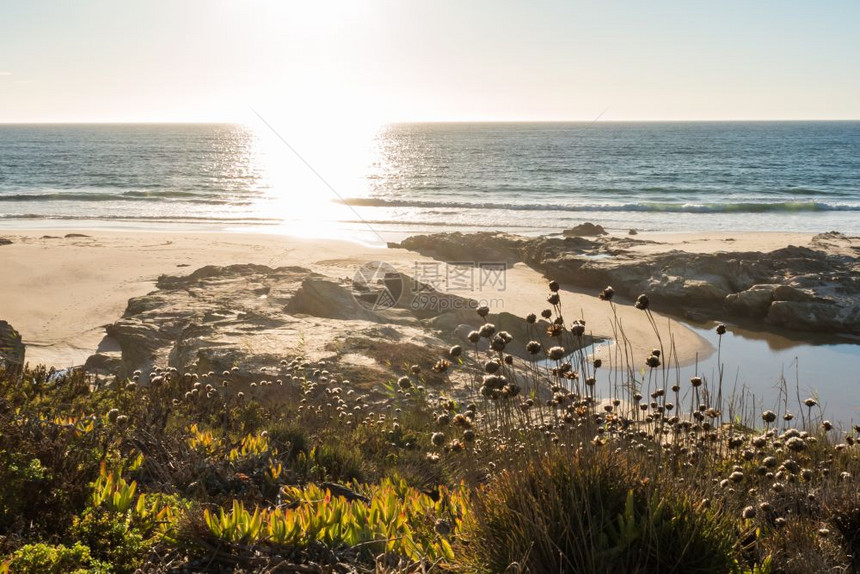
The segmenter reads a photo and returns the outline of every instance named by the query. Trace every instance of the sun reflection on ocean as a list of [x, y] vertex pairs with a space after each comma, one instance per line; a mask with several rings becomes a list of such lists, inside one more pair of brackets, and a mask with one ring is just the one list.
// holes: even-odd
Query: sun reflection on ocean
[[[259, 166], [260, 177], [257, 182], [260, 194], [254, 208], [263, 216], [281, 221], [268, 231], [310, 238], [355, 239], [375, 244], [384, 243], [385, 238], [374, 232], [371, 224], [364, 224], [360, 212], [342, 202], [342, 198], [363, 197], [368, 193], [367, 176], [373, 165], [378, 162], [378, 150], [377, 137], [380, 130], [379, 126], [358, 122], [334, 127], [315, 126], [309, 130], [307, 126], [270, 123], [261, 120], [249, 126], [253, 133], [250, 151], [253, 163]], [[349, 226], [342, 222], [353, 222]]]

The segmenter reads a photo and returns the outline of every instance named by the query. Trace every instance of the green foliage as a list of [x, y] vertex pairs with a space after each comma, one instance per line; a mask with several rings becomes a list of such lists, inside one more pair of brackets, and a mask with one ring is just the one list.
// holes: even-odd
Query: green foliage
[[24, 453], [10, 453], [6, 451], [0, 451], [0, 483], [3, 487], [0, 491], [0, 530], [8, 528], [18, 516], [22, 514], [29, 500], [29, 493], [40, 490], [45, 481], [49, 478], [47, 471], [38, 458], [30, 458]]
[[306, 453], [310, 450], [308, 432], [300, 426], [294, 423], [286, 424], [281, 423], [273, 426], [269, 431], [269, 436], [274, 445], [279, 445], [280, 449], [284, 452], [287, 460], [292, 461], [301, 453]]
[[262, 509], [258, 507], [251, 512], [241, 502], [234, 500], [229, 511], [221, 509], [217, 514], [204, 510], [204, 520], [213, 536], [224, 541], [239, 544], [258, 544], [264, 542], [277, 545], [306, 547], [316, 540], [333, 548], [363, 546], [374, 552], [384, 552], [407, 556], [411, 560], [454, 560], [454, 555], [448, 538], [436, 532], [433, 527], [438, 519], [445, 522], [449, 534], [455, 537], [465, 505], [464, 493], [444, 491], [437, 501], [407, 485], [383, 481], [380, 485], [366, 489], [369, 500], [348, 500], [334, 495], [328, 490], [312, 485], [285, 488], [285, 499], [291, 502], [285, 509]]
[[156, 543], [154, 538], [147, 539], [128, 514], [108, 510], [104, 508], [89, 508], [76, 520], [70, 530], [71, 536], [88, 545], [93, 555], [107, 563], [114, 565], [114, 571], [118, 574], [131, 573], [142, 564], [147, 552]]
[[55, 546], [39, 543], [24, 546], [13, 554], [8, 566], [10, 573], [21, 574], [110, 574], [114, 572], [108, 564], [93, 559], [89, 547], [77, 542], [73, 547], [67, 547], [61, 544]]
[[0, 532], [6, 529], [26, 529], [49, 533], [59, 532], [70, 524], [72, 517], [86, 506], [90, 482], [98, 472], [100, 461], [112, 439], [107, 431], [88, 418], [78, 417], [51, 417], [19, 413], [8, 419], [0, 435], [0, 481], [4, 486], [0, 495]]

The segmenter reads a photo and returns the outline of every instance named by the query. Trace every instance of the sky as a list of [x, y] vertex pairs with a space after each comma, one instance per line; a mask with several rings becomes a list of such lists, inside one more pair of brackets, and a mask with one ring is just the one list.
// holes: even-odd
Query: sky
[[373, 124], [395, 121], [550, 121], [860, 119], [860, 1], [653, 1], [365, 0], [346, 1], [96, 0], [0, 0], [0, 122], [245, 121], [256, 112], [283, 121]]

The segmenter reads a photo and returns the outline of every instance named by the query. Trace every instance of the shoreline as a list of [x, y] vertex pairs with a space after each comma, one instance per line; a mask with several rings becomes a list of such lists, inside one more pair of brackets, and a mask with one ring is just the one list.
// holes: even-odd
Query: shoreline
[[[190, 228], [181, 231], [50, 228], [9, 229], [0, 234], [13, 242], [0, 248], [7, 279], [0, 286], [0, 318], [9, 321], [24, 336], [29, 362], [67, 366], [80, 364], [97, 349], [104, 336], [104, 327], [122, 317], [129, 299], [153, 292], [158, 275], [183, 275], [205, 265], [252, 263], [274, 267], [296, 265], [333, 277], [351, 277], [357, 268], [366, 261], [386, 261], [408, 275], [420, 264], [434, 264], [438, 261], [404, 249], [380, 247], [338, 239], [317, 239], [278, 234]], [[699, 233], [641, 232], [634, 238], [645, 242], [630, 248], [643, 254], [679, 250], [694, 253], [713, 253], [719, 251], [767, 251], [789, 245], [805, 246], [814, 237], [811, 233], [772, 232], [727, 234], [715, 232]], [[506, 270], [506, 290], [496, 294], [504, 310], [522, 316], [545, 307], [546, 283], [541, 273], [520, 262]], [[573, 287], [563, 290], [565, 306], [586, 319], [595, 336], [611, 339], [612, 327], [603, 303], [594, 295]], [[713, 346], [682, 320], [659, 315], [675, 336], [678, 360], [683, 366], [713, 353]], [[629, 340], [651, 341], [653, 333], [649, 324], [628, 304], [618, 307]], [[761, 338], [768, 339], [768, 330], [761, 329]], [[464, 295], [480, 299], [479, 292]], [[618, 238], [629, 237], [625, 234], [609, 234]], [[647, 352], [646, 344], [636, 351]]]
[[[11, 218], [0, 220], [0, 236], [36, 232], [48, 234], [85, 233], [123, 233], [128, 232], [174, 234], [223, 233], [231, 234], [273, 236], [303, 239], [338, 240], [381, 246], [385, 243], [399, 242], [411, 236], [459, 232], [468, 234], [494, 232], [521, 236], [526, 238], [547, 237], [562, 237], [565, 230], [572, 226], [555, 225], [539, 226], [528, 225], [510, 226], [490, 224], [482, 225], [461, 225], [455, 222], [398, 221], [379, 221], [367, 218], [344, 220], [327, 219], [310, 221], [303, 220], [239, 221], [224, 220], [114, 219], [91, 219]], [[851, 236], [851, 232], [839, 227], [818, 226], [813, 230], [800, 229], [782, 230], [740, 227], [737, 231], [727, 231], [718, 227], [702, 225], [711, 231], [692, 230], [685, 227], [670, 231], [664, 228], [650, 229], [630, 225], [602, 223], [595, 213], [583, 212], [577, 223], [587, 222], [601, 225], [608, 233], [607, 237], [645, 239], [660, 242], [667, 249], [675, 248], [690, 252], [705, 253], [723, 249], [730, 251], [752, 250], [756, 251], [773, 250], [790, 244], [805, 245], [817, 234], [835, 231]], [[707, 218], [709, 214], [693, 214], [700, 218]], [[649, 252], [639, 246], [631, 249]], [[635, 228], [636, 233], [631, 235], [627, 232]]]

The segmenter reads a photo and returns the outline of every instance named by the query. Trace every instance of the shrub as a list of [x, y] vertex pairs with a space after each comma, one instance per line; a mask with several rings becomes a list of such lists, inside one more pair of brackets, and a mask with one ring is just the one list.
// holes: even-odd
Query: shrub
[[154, 544], [154, 540], [145, 540], [142, 532], [132, 523], [129, 516], [125, 513], [114, 512], [101, 508], [89, 508], [74, 523], [70, 531], [72, 535], [87, 545], [94, 555], [113, 565], [116, 574], [131, 573], [141, 565], [148, 549]]
[[466, 521], [464, 537], [468, 542], [464, 549], [471, 564], [478, 571], [501, 572], [516, 562], [526, 572], [728, 572], [733, 568], [731, 528], [713, 514], [696, 510], [681, 497], [646, 486], [644, 479], [626, 459], [609, 455], [602, 450], [571, 451], [528, 460], [521, 470], [505, 471], [475, 493], [473, 511]]
[[79, 542], [70, 548], [61, 544], [54, 546], [40, 543], [27, 545], [21, 548], [13, 554], [9, 563], [9, 572], [16, 574], [108, 574], [112, 572], [109, 565], [92, 559], [90, 549]]
[[358, 450], [342, 444], [325, 444], [318, 447], [312, 448], [308, 454], [300, 453], [296, 461], [296, 466], [300, 473], [310, 478], [320, 480], [331, 480], [347, 482], [362, 479], [364, 474], [362, 470], [363, 458]]
[[0, 531], [4, 531], [13, 526], [14, 522], [20, 518], [30, 501], [29, 493], [38, 492], [48, 479], [47, 471], [41, 463], [38, 458], [31, 458], [19, 453], [9, 453], [5, 451], [0, 451], [0, 483], [3, 487], [0, 491]]
[[27, 416], [20, 416], [13, 422], [4, 425], [0, 437], [0, 483], [4, 486], [0, 497], [0, 532], [11, 529], [50, 533], [59, 533], [70, 524], [72, 517], [85, 508], [89, 493], [89, 485], [98, 473], [100, 458], [106, 452], [109, 436], [90, 419], [64, 417], [48, 418], [34, 414]]

